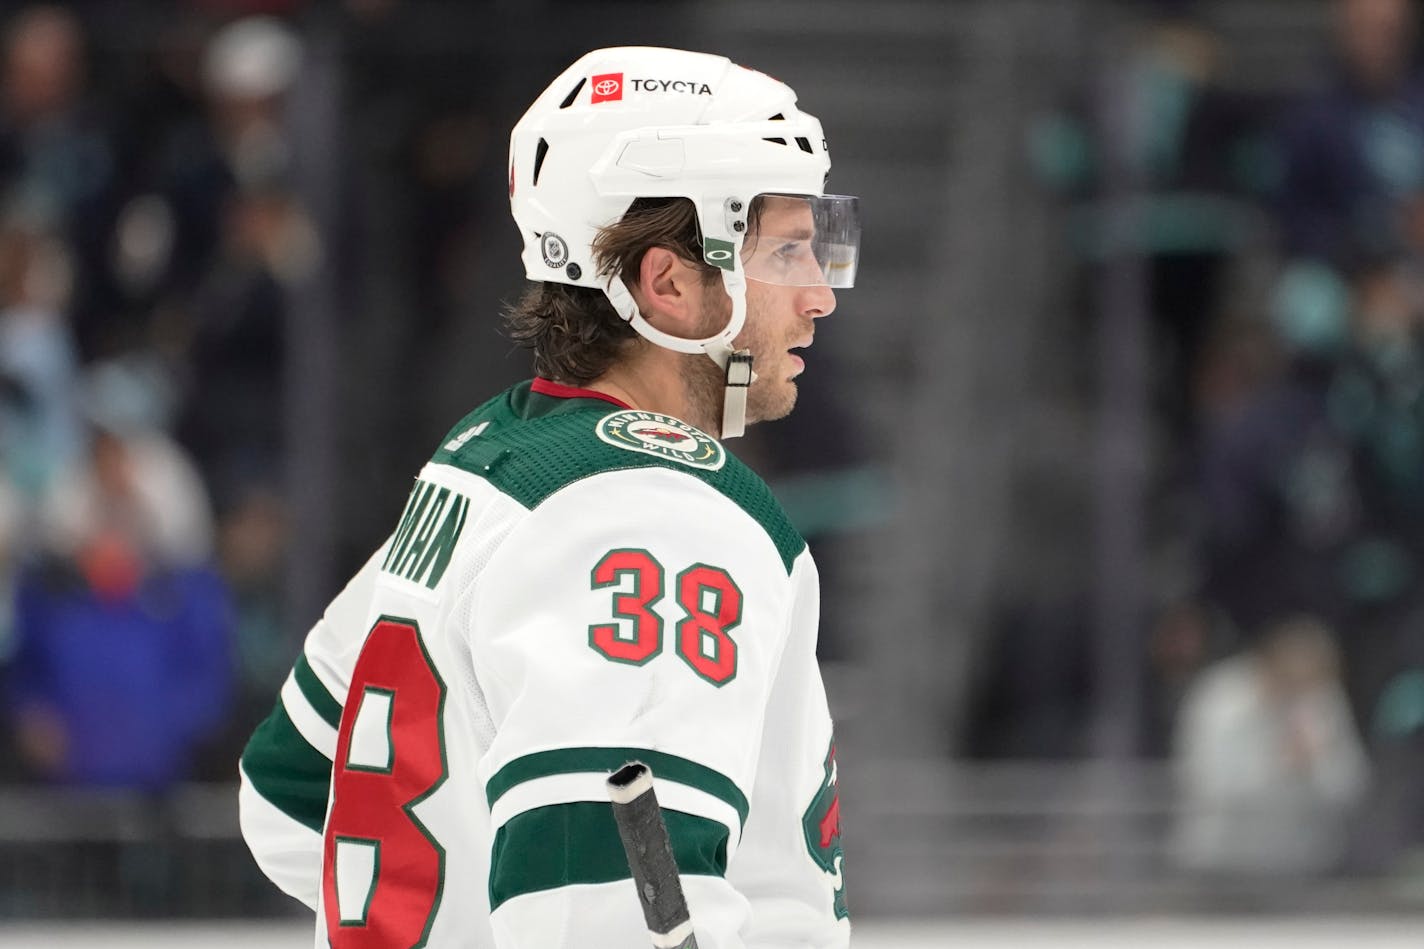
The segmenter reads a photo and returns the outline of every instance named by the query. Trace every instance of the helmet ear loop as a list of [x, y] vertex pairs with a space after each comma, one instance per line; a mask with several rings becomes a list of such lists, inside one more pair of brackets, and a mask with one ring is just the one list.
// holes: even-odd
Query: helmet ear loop
[[604, 288], [605, 295], [620, 317], [631, 325], [640, 336], [659, 347], [686, 354], [708, 353], [708, 347], [716, 344], [725, 335], [725, 331], [714, 336], [701, 339], [690, 339], [674, 336], [655, 327], [642, 315], [630, 291], [621, 278], [614, 276], [609, 279]]
[[739, 264], [740, 240], [733, 244], [731, 268], [721, 268], [724, 289], [731, 303], [731, 312], [725, 327], [714, 335], [700, 340], [685, 339], [666, 333], [650, 324], [642, 315], [626, 283], [616, 273], [610, 276], [604, 287], [605, 295], [620, 317], [629, 323], [639, 335], [662, 348], [689, 354], [704, 353], [724, 371], [724, 396], [719, 431], [720, 438], [739, 437], [745, 433], [747, 391], [756, 378], [750, 350], [735, 351], [733, 341], [743, 328], [746, 317], [746, 277]]
[[[721, 271], [724, 288], [731, 302], [731, 314], [725, 326], [715, 334], [701, 339], [691, 339], [674, 336], [654, 327], [641, 313], [631, 291], [623, 279], [616, 273], [609, 275], [603, 287], [604, 294], [620, 318], [629, 323], [640, 336], [661, 347], [688, 354], [706, 353], [720, 367], [725, 368], [726, 357], [733, 352], [732, 342], [741, 331], [745, 321], [745, 275], [734, 261], [732, 267], [721, 267], [715, 262], [710, 262]], [[740, 253], [740, 242], [733, 246], [733, 259]]]

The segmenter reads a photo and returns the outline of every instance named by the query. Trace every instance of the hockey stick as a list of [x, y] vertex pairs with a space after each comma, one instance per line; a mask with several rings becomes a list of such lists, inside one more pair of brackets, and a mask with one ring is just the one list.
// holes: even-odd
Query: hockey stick
[[611, 775], [607, 782], [608, 792], [613, 804], [613, 813], [638, 893], [653, 946], [657, 949], [698, 949], [671, 848], [669, 837], [653, 787], [651, 770], [641, 762], [631, 762]]

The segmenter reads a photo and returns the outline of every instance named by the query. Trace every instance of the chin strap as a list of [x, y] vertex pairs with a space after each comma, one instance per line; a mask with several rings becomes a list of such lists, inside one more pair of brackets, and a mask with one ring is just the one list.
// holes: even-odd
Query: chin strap
[[729, 340], [740, 331], [745, 319], [745, 283], [739, 272], [723, 271], [724, 284], [732, 304], [732, 315], [721, 334], [701, 340], [692, 340], [670, 335], [651, 325], [640, 313], [630, 291], [618, 276], [611, 277], [605, 288], [605, 294], [622, 319], [626, 321], [644, 338], [658, 346], [681, 353], [706, 355], [724, 371], [724, 394], [719, 429], [719, 439], [739, 437], [745, 433], [748, 390], [757, 377], [752, 367], [753, 358], [750, 350], [733, 350]]
[[720, 433], [722, 439], [741, 437], [745, 433], [747, 397], [748, 390], [755, 377], [752, 367], [753, 356], [749, 350], [739, 350], [728, 355], [725, 365], [724, 397]]

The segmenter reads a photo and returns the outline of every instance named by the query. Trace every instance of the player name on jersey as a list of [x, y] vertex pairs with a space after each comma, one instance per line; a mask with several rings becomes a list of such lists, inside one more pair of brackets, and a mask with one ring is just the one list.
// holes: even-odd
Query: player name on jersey
[[417, 479], [407, 503], [387, 556], [381, 568], [385, 572], [425, 586], [434, 591], [446, 571], [467, 518], [469, 500], [451, 489]]

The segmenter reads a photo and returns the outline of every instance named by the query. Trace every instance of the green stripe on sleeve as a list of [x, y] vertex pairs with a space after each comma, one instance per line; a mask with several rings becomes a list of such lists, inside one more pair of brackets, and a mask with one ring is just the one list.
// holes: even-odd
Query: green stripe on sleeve
[[330, 784], [332, 763], [300, 735], [279, 698], [272, 713], [257, 727], [242, 755], [242, 765], [253, 786], [261, 796], [291, 818], [320, 833], [323, 827]]
[[339, 728], [342, 711], [342, 706], [330, 693], [317, 677], [304, 654], [299, 654], [294, 669], [295, 679], [302, 693], [312, 707], [328, 725], [334, 728]]
[[[539, 807], [515, 816], [497, 831], [493, 845], [489, 882], [490, 910], [519, 895], [572, 885], [614, 882], [632, 877], [609, 802], [580, 802]], [[677, 811], [663, 811], [678, 869], [683, 875], [725, 875], [728, 831], [720, 822]]]
[[722, 800], [735, 809], [744, 825], [749, 811], [747, 798], [730, 778], [714, 770], [681, 757], [645, 749], [621, 747], [611, 748], [584, 747], [551, 750], [523, 756], [507, 764], [496, 773], [486, 785], [488, 803], [492, 807], [498, 799], [515, 786], [544, 776], [585, 772], [611, 773], [631, 761], [638, 760], [649, 766], [656, 777], [699, 789]]

